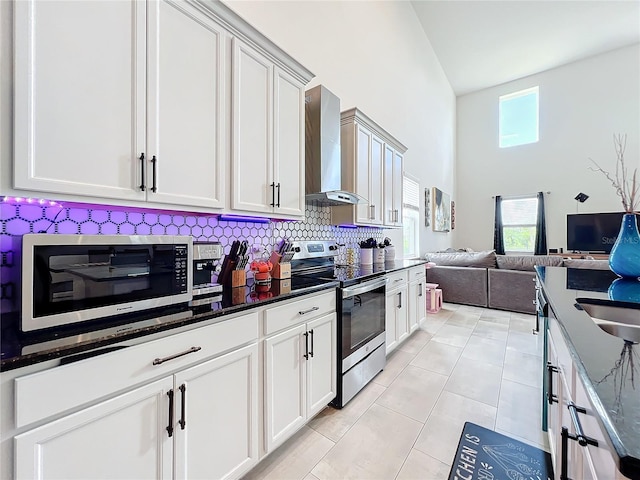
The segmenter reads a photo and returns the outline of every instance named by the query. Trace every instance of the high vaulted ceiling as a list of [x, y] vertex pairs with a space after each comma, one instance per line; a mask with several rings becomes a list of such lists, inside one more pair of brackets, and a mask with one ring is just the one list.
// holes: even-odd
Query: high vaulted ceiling
[[412, 0], [413, 7], [456, 94], [461, 95], [510, 81], [612, 50], [640, 42], [640, 0]]

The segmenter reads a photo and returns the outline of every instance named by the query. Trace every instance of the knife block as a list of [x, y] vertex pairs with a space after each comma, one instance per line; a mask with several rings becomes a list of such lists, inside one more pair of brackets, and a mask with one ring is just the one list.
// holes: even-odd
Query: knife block
[[226, 285], [226, 286], [234, 288], [237, 287], [242, 287], [246, 285], [246, 270], [232, 270], [229, 280], [230, 280], [230, 284]]
[[291, 263], [275, 263], [271, 274], [273, 278], [278, 279], [287, 279], [291, 278]]

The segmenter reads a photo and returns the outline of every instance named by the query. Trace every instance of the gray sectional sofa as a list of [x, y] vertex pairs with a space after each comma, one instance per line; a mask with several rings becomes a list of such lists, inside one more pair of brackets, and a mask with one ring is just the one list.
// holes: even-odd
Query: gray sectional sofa
[[535, 265], [551, 266], [562, 266], [574, 268], [609, 269], [608, 260], [564, 259], [560, 256], [506, 255], [496, 255], [495, 251], [473, 252], [445, 252], [427, 253], [424, 258], [436, 264], [427, 270], [427, 283], [438, 283], [443, 292], [443, 301], [449, 302], [531, 314], [535, 313]]

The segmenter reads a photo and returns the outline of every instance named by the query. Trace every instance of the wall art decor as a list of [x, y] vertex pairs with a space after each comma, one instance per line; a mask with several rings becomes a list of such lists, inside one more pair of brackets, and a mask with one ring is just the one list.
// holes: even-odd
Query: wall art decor
[[455, 203], [452, 199], [451, 204], [451, 230], [455, 229]]
[[430, 188], [425, 188], [425, 227], [429, 227], [431, 224], [431, 193]]
[[442, 232], [449, 232], [451, 227], [451, 213], [450, 196], [434, 186], [433, 190], [432, 213], [432, 225], [433, 231]]

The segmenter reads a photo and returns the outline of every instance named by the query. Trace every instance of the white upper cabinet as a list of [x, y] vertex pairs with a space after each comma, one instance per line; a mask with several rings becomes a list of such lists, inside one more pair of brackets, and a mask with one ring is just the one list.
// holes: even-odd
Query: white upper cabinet
[[237, 39], [233, 40], [233, 106], [232, 175], [233, 179], [232, 200], [232, 210], [260, 213], [279, 218], [304, 218], [304, 83], [284, 71], [256, 49]]
[[384, 226], [401, 227], [403, 218], [402, 219], [403, 171], [403, 155], [397, 151], [390, 144], [386, 144], [384, 158]]
[[42, 0], [15, 1], [14, 189], [48, 193], [79, 200], [86, 196], [107, 204], [111, 198], [125, 204], [147, 202], [217, 212], [230, 210], [286, 218], [304, 217], [304, 97], [304, 85], [314, 76], [221, 3], [180, 0], [51, 2]]
[[14, 46], [14, 188], [38, 191], [138, 200], [143, 200], [146, 194], [136, 187], [140, 166], [139, 157], [144, 148], [146, 61], [146, 4], [134, 1], [110, 2], [53, 2], [27, 0], [14, 2], [15, 27]]
[[147, 139], [146, 145], [147, 167], [145, 172], [148, 200], [169, 204], [221, 208], [225, 206], [225, 162], [227, 146], [226, 136], [225, 81], [224, 73], [228, 59], [227, 50], [228, 34], [209, 17], [189, 4], [156, 1], [148, 3], [148, 22]]
[[365, 199], [355, 207], [351, 205], [332, 207], [332, 224], [351, 224], [369, 226], [402, 226], [402, 214], [401, 210], [402, 194], [403, 155], [406, 148], [372, 120], [356, 108], [341, 113], [342, 181], [342, 189], [353, 192]]

